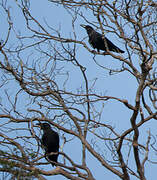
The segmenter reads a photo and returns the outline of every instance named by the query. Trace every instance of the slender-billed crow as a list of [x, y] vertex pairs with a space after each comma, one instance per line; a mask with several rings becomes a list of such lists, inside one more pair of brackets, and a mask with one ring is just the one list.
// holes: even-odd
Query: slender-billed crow
[[[53, 131], [48, 123], [38, 123], [37, 125], [43, 130], [43, 134], [42, 136], [41, 143], [43, 146], [45, 150], [45, 156], [51, 161], [57, 162], [59, 149], [59, 136], [57, 132]], [[53, 167], [56, 164], [52, 162], [51, 163]]]
[[94, 30], [91, 26], [87, 25], [85, 25], [81, 24], [81, 27], [85, 28], [89, 37], [89, 42], [94, 49], [96, 48], [99, 53], [99, 50], [110, 51], [112, 51], [118, 53], [124, 53], [124, 51], [120, 49], [116, 46], [108, 39], [99, 33]]

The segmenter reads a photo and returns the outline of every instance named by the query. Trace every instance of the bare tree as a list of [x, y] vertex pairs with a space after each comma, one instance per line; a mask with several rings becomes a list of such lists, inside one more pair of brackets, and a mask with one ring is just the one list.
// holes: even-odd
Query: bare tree
[[[114, 1], [98, 0], [82, 1], [48, 0], [50, 7], [55, 8], [61, 8], [66, 15], [70, 16], [70, 23], [66, 29], [62, 28], [62, 24], [57, 28], [54, 26], [57, 16], [52, 18], [53, 23], [45, 18], [41, 19], [36, 15], [31, 2], [24, 0], [11, 2], [6, 0], [1, 0], [1, 12], [3, 12], [4, 33], [1, 37], [0, 52], [1, 99], [0, 104], [0, 117], [1, 121], [0, 126], [0, 170], [4, 179], [32, 179], [36, 178], [42, 180], [49, 176], [62, 175], [68, 179], [77, 180], [86, 179], [91, 180], [96, 179], [95, 174], [92, 170], [89, 159], [95, 162], [96, 166], [105, 169], [101, 174], [102, 177], [106, 170], [111, 172], [118, 179], [129, 180], [133, 177], [136, 179], [144, 180], [152, 178], [145, 173], [148, 168], [147, 163], [150, 166], [157, 163], [153, 158], [157, 151], [156, 140], [156, 132], [152, 129], [156, 124], [157, 116], [156, 93], [157, 87], [156, 78], [157, 40], [156, 36], [157, 32], [157, 3], [151, 0], [147, 1], [140, 0], [138, 1], [130, 0]], [[50, 123], [55, 130], [60, 134], [60, 144], [59, 161], [56, 168], [52, 169], [49, 162], [45, 159], [39, 136], [41, 135], [39, 130], [35, 125], [38, 121]], [[115, 44], [119, 43], [119, 45], [125, 49], [125, 55], [109, 52], [97, 52], [92, 49], [87, 42], [86, 33], [79, 25], [80, 23], [88, 24], [104, 35], [115, 38]], [[113, 84], [114, 90], [112, 94], [108, 90], [109, 85], [101, 73], [106, 73], [111, 80], [116, 76], [120, 79], [122, 77], [130, 84], [132, 89], [129, 89], [128, 85], [120, 81]], [[66, 149], [71, 149], [71, 152], [76, 152], [76, 146], [79, 153], [73, 159], [72, 154], [66, 152]], [[112, 120], [107, 115], [106, 108], [110, 109]], [[127, 96], [120, 96], [121, 88], [125, 91]], [[119, 129], [114, 123], [121, 124]], [[90, 64], [93, 64], [94, 69], [90, 69]], [[112, 101], [116, 104], [111, 107]], [[84, 36], [79, 36], [81, 31]], [[23, 19], [19, 21], [18, 16]], [[37, 13], [42, 14], [42, 10]]]

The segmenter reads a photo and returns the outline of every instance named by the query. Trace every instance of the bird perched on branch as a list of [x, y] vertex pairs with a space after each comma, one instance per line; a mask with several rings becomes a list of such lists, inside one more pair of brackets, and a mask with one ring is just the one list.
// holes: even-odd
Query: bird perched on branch
[[99, 53], [99, 50], [110, 51], [112, 51], [118, 53], [123, 53], [125, 52], [116, 46], [108, 39], [99, 33], [94, 30], [91, 26], [87, 25], [85, 25], [81, 24], [81, 27], [85, 28], [89, 37], [89, 42], [94, 49], [96, 48]]
[[52, 130], [50, 126], [50, 124], [46, 123], [39, 123], [35, 125], [39, 126], [43, 131], [43, 135], [42, 136], [41, 143], [43, 146], [45, 150], [45, 156], [49, 159], [47, 160], [54, 161], [52, 162], [51, 163], [53, 167], [56, 164], [54, 163], [53, 162], [57, 162], [59, 149], [59, 137], [58, 133]]

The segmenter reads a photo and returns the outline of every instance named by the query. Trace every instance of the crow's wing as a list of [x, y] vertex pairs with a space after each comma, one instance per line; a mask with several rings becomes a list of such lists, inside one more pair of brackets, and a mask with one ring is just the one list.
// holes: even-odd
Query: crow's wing
[[57, 133], [51, 130], [50, 130], [46, 132], [45, 132], [42, 137], [42, 143], [44, 147], [46, 152], [50, 153], [51, 152], [58, 152], [59, 148], [59, 137]]

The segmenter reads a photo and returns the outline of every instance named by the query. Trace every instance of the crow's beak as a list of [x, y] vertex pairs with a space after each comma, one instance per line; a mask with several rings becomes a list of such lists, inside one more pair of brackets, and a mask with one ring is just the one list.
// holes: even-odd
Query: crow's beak
[[80, 24], [81, 27], [86, 28], [86, 25], [82, 24]]
[[41, 128], [41, 123], [38, 123], [34, 126], [39, 127]]

